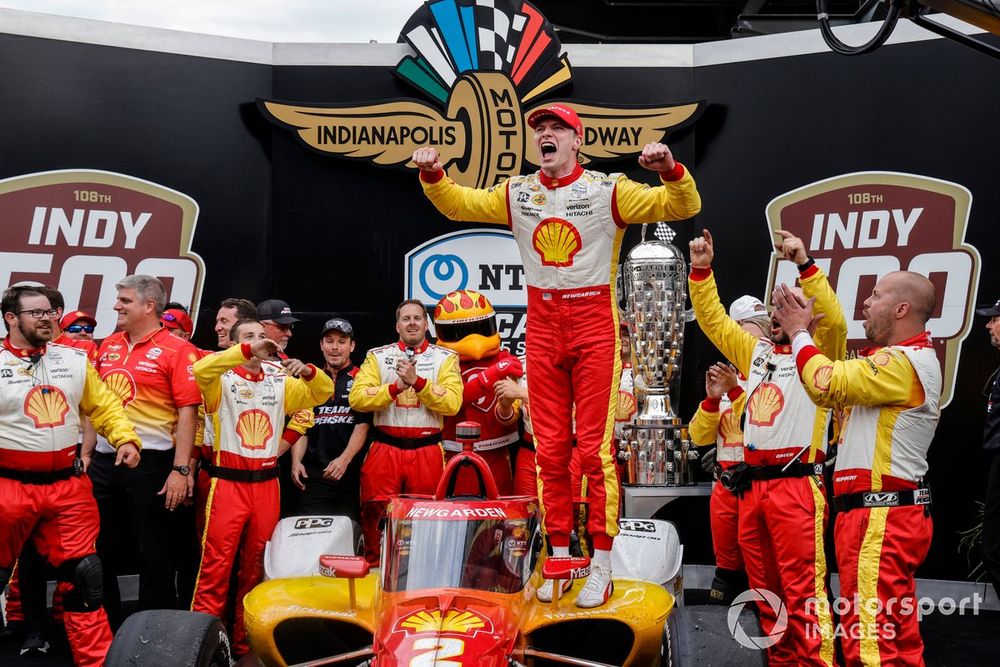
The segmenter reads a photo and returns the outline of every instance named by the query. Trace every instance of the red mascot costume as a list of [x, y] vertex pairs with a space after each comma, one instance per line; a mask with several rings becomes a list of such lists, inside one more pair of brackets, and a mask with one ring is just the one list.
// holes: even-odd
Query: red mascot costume
[[[458, 414], [444, 419], [443, 442], [448, 460], [462, 449], [455, 437], [455, 425], [463, 421], [475, 421], [481, 425], [481, 438], [474, 450], [488, 462], [500, 495], [512, 495], [513, 482], [509, 448], [519, 440], [518, 430], [519, 402], [509, 404], [497, 398], [493, 385], [506, 378], [518, 379], [522, 374], [522, 366], [518, 358], [502, 348], [493, 307], [485, 296], [473, 290], [459, 290], [445, 295], [434, 309], [434, 321], [438, 345], [455, 351], [460, 356], [460, 369], [464, 384], [463, 405]], [[461, 495], [473, 495], [479, 491], [479, 481], [472, 469], [461, 472], [455, 491]]]

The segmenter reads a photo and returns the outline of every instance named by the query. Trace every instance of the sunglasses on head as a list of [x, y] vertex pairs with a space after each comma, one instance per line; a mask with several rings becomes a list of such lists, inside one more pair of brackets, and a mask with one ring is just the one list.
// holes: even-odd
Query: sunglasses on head
[[93, 333], [95, 327], [92, 325], [82, 325], [74, 324], [67, 327], [66, 331], [70, 333], [79, 333], [83, 332], [88, 333]]
[[164, 313], [161, 317], [161, 319], [171, 322], [178, 322], [178, 319], [174, 314], [170, 313]]

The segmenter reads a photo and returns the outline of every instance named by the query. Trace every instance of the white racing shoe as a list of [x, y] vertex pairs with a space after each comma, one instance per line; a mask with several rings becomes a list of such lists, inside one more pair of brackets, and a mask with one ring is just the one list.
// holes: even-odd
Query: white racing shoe
[[[547, 603], [551, 602], [553, 597], [553, 584], [554, 580], [546, 580], [541, 587], [537, 588], [536, 595], [537, 599], [542, 602]], [[572, 580], [568, 579], [562, 579], [564, 580], [559, 580], [561, 585], [561, 595], [564, 595], [572, 586]]]
[[593, 564], [589, 577], [577, 596], [575, 603], [578, 608], [591, 608], [600, 606], [607, 602], [613, 592], [613, 582], [611, 568], [598, 564]]

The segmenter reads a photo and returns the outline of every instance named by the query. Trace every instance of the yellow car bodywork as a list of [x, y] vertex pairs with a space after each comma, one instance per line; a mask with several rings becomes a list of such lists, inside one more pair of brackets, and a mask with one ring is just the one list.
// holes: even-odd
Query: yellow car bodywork
[[[372, 635], [377, 629], [380, 610], [393, 600], [379, 588], [379, 571], [374, 571], [363, 578], [353, 580], [355, 604], [351, 604], [351, 580], [318, 576], [271, 580], [258, 585], [245, 599], [245, 626], [254, 655], [266, 665], [287, 665], [275, 640], [275, 630], [279, 624], [290, 619], [312, 618], [348, 623]], [[574, 605], [575, 591], [570, 591], [555, 605], [538, 601], [533, 593], [540, 582], [540, 566], [522, 593], [502, 596], [512, 605], [521, 605], [521, 623], [512, 658], [527, 665], [532, 665], [533, 633], [568, 621], [603, 620], [626, 624], [634, 637], [631, 649], [623, 665], [627, 667], [651, 667], [659, 664], [664, 624], [675, 603], [673, 596], [661, 586], [649, 582], [616, 578], [614, 594], [604, 606], [583, 610]], [[496, 598], [496, 594], [462, 589], [462, 595]]]

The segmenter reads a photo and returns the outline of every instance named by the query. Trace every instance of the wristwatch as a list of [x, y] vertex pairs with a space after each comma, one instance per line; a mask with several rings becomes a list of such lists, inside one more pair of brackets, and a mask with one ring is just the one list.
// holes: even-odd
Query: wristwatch
[[190, 467], [187, 465], [173, 465], [172, 470], [176, 471], [185, 476], [189, 475], [190, 471]]

